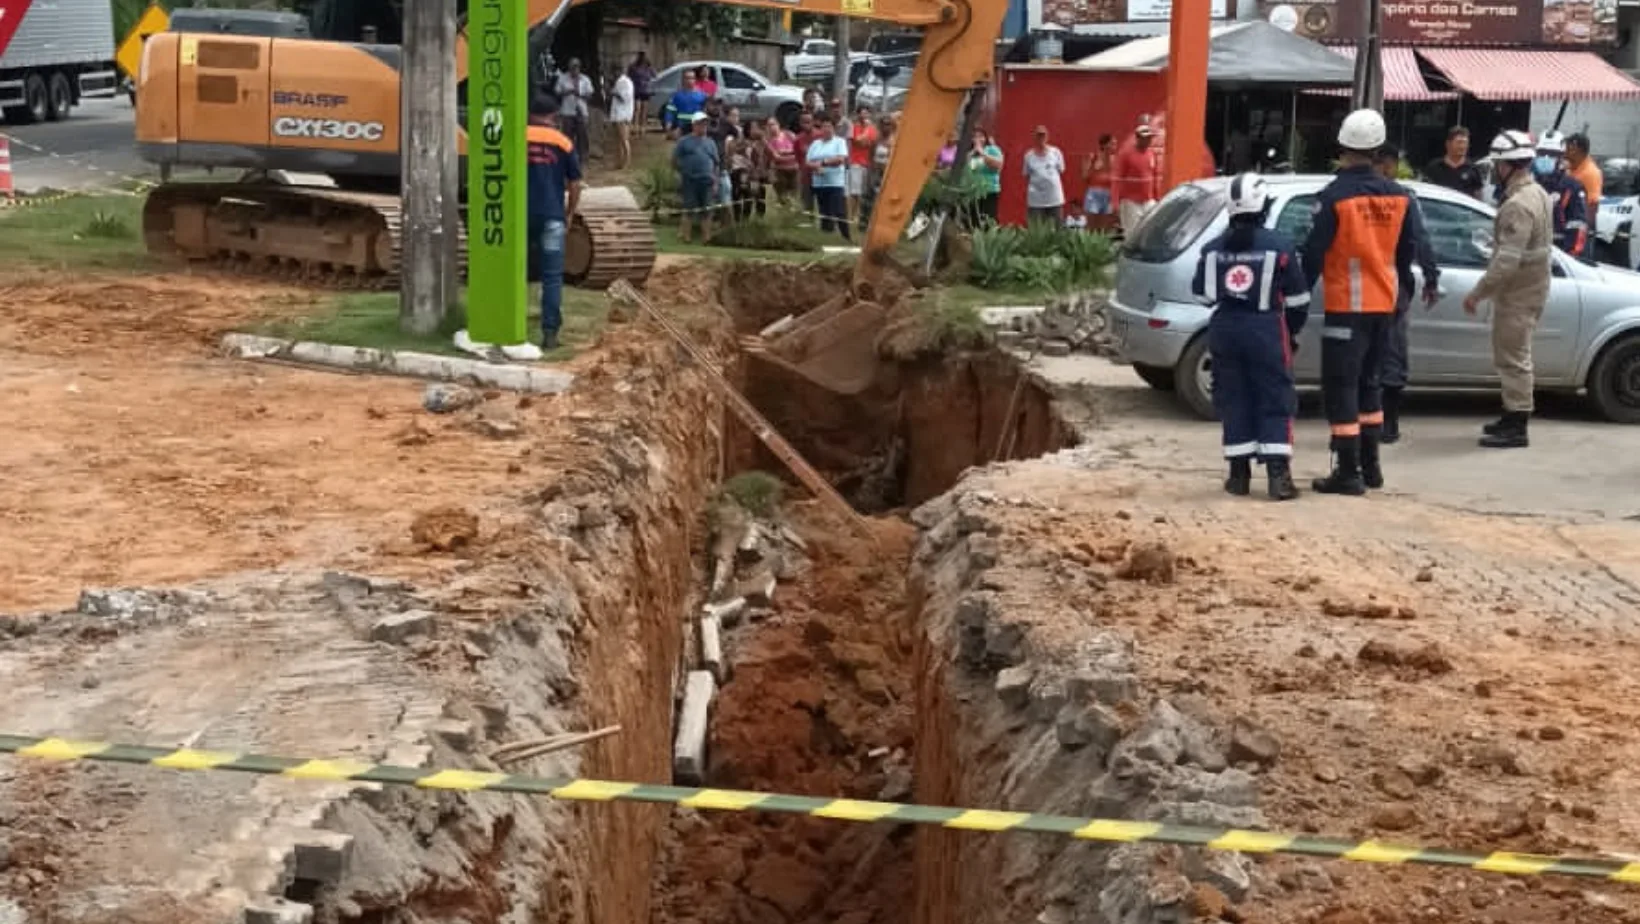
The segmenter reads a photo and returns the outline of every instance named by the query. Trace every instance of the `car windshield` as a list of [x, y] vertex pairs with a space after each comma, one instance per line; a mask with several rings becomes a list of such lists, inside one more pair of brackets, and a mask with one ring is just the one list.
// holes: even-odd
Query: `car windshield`
[[1123, 246], [1123, 255], [1139, 262], [1164, 263], [1175, 259], [1210, 226], [1223, 206], [1223, 196], [1194, 184], [1189, 184], [1175, 190], [1162, 200], [1126, 240]]

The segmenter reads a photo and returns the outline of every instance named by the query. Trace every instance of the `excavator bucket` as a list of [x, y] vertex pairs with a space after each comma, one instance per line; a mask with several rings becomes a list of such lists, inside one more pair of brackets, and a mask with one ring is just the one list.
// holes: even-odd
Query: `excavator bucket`
[[759, 336], [745, 341], [747, 352], [761, 359], [792, 371], [819, 386], [839, 394], [852, 395], [867, 390], [876, 379], [881, 365], [876, 341], [886, 325], [888, 312], [879, 304], [845, 293], [798, 317], [777, 322]]

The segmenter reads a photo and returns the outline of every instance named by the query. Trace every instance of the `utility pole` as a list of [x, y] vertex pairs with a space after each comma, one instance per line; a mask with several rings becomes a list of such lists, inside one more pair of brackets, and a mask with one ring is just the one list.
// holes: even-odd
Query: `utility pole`
[[848, 110], [848, 99], [850, 60], [850, 19], [846, 16], [836, 16], [834, 20], [834, 74], [832, 96], [842, 102], [846, 114]]
[[1383, 112], [1383, 82], [1381, 60], [1381, 33], [1382, 19], [1381, 0], [1365, 0], [1366, 12], [1361, 35], [1358, 39], [1352, 95], [1352, 108], [1357, 109], [1369, 108]]
[[405, 4], [401, 106], [401, 190], [404, 206], [403, 244], [401, 252], [400, 328], [410, 333], [431, 334], [439, 329], [450, 306], [455, 303], [459, 283], [456, 268], [459, 181], [455, 142], [457, 115], [455, 79], [456, 18], [454, 0], [421, 0]]

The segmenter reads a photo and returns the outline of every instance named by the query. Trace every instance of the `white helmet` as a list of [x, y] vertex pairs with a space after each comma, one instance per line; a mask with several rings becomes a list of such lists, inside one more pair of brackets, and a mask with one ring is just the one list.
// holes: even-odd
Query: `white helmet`
[[1550, 130], [1543, 133], [1539, 138], [1536, 145], [1536, 150], [1541, 153], [1564, 154], [1565, 150], [1565, 136], [1558, 131]]
[[1533, 160], [1536, 155], [1533, 139], [1529, 133], [1518, 130], [1506, 130], [1494, 138], [1490, 146], [1490, 156], [1494, 161], [1511, 162], [1527, 162]]
[[1230, 185], [1228, 212], [1230, 216], [1262, 213], [1269, 200], [1268, 188], [1263, 178], [1256, 173], [1248, 172], [1237, 176]]
[[1374, 151], [1383, 145], [1387, 138], [1387, 130], [1383, 117], [1378, 111], [1371, 109], [1360, 109], [1351, 113], [1344, 119], [1338, 135], [1338, 143], [1347, 150], [1366, 152]]

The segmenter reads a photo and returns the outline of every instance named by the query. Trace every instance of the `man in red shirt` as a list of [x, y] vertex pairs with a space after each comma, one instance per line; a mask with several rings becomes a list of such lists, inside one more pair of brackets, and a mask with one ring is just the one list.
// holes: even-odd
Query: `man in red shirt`
[[879, 138], [879, 133], [871, 117], [873, 111], [867, 106], [859, 106], [849, 134], [849, 162], [846, 175], [846, 189], [848, 214], [851, 224], [858, 220], [861, 200], [865, 189], [866, 180], [873, 161], [873, 154]]
[[816, 205], [811, 184], [812, 171], [807, 158], [808, 150], [818, 135], [814, 122], [815, 114], [805, 111], [799, 115], [795, 146], [795, 151], [799, 172], [798, 180], [800, 201], [803, 214], [811, 221], [816, 212]]
[[1136, 129], [1131, 143], [1123, 147], [1116, 157], [1111, 184], [1113, 204], [1119, 215], [1124, 235], [1130, 233], [1154, 203], [1158, 194], [1159, 173], [1151, 147], [1153, 136], [1150, 126], [1142, 124]]

